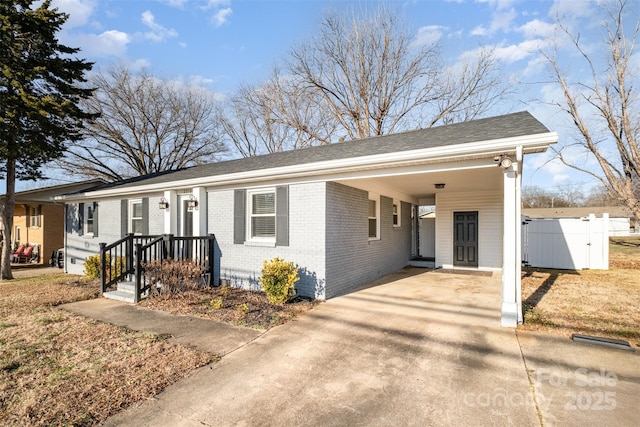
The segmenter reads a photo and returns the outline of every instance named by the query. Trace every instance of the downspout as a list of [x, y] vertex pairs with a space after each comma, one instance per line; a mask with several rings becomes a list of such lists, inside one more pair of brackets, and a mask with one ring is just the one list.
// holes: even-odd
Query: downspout
[[523, 324], [522, 295], [521, 279], [522, 277], [522, 213], [521, 190], [521, 182], [523, 166], [523, 147], [519, 145], [516, 149], [517, 172], [516, 181], [516, 229], [516, 278], [515, 282], [516, 290], [517, 314], [518, 323]]

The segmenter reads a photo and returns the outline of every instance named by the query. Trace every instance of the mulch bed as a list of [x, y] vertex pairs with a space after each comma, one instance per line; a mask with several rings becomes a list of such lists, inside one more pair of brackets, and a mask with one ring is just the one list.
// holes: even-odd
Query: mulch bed
[[307, 298], [297, 297], [284, 305], [277, 305], [270, 302], [264, 292], [240, 289], [227, 286], [189, 290], [179, 293], [155, 296], [142, 301], [140, 305], [147, 308], [169, 312], [175, 314], [188, 315], [259, 329], [268, 329], [294, 319], [304, 314], [316, 306], [319, 302]]

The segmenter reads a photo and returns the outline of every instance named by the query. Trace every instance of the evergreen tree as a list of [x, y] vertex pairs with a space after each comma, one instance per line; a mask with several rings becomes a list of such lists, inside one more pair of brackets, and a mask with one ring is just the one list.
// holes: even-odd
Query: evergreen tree
[[46, 0], [38, 6], [34, 0], [0, 0], [0, 172], [6, 180], [6, 192], [4, 203], [0, 207], [3, 225], [3, 238], [0, 279], [11, 279], [10, 257], [11, 253], [10, 245], [15, 201], [15, 179], [32, 180], [42, 178], [41, 168], [45, 163], [63, 156], [67, 142], [80, 139], [83, 120], [93, 118], [79, 107], [80, 100], [91, 96], [93, 90], [80, 86], [86, 81], [84, 74], [91, 69], [93, 64], [73, 57], [80, 50], [60, 44], [56, 35], [69, 16], [51, 8], [50, 1]]

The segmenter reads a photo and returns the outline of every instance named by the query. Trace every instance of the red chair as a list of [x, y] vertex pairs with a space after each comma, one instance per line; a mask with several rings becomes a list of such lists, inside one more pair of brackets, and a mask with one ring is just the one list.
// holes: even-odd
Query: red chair
[[16, 251], [12, 253], [11, 260], [11, 262], [19, 262], [19, 256], [24, 252], [25, 246], [26, 245], [20, 245], [16, 250]]
[[26, 264], [31, 259], [33, 250], [34, 250], [34, 246], [27, 246], [22, 253], [18, 255], [18, 263], [22, 262], [23, 259]]

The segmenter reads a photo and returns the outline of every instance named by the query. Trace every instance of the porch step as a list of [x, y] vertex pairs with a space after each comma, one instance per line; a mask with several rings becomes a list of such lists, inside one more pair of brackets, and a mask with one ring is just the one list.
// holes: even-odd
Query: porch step
[[134, 303], [135, 301], [135, 282], [122, 282], [118, 284], [117, 290], [103, 293], [103, 296], [106, 298], [125, 302]]
[[116, 300], [124, 302], [133, 303], [135, 302], [134, 294], [135, 293], [116, 290], [117, 291], [111, 291], [103, 293], [103, 297], [114, 300]]
[[128, 292], [133, 294], [135, 290], [135, 282], [131, 281], [127, 281], [125, 282], [120, 282], [117, 287], [118, 291]]
[[412, 267], [427, 268], [435, 268], [435, 261], [426, 260], [420, 259], [413, 259], [409, 261], [409, 265], [414, 266]]

